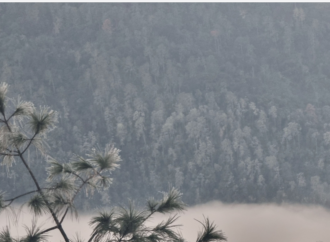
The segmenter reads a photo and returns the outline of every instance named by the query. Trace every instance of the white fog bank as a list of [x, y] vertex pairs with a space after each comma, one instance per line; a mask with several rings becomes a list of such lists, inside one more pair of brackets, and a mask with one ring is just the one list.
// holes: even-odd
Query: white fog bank
[[[183, 214], [178, 222], [183, 225], [181, 229], [183, 235], [186, 240], [193, 242], [196, 238], [197, 232], [202, 226], [193, 219], [203, 220], [203, 215], [216, 223], [218, 228], [222, 230], [227, 237], [229, 242], [330, 242], [330, 236], [329, 228], [330, 220], [330, 211], [318, 206], [307, 206], [287, 204], [283, 205], [266, 204], [262, 205], [255, 205], [237, 204], [233, 205], [223, 204], [219, 202], [213, 202], [196, 206], [190, 208]], [[87, 238], [91, 231], [88, 225], [91, 215], [84, 214], [79, 216], [78, 221], [70, 218], [64, 223], [64, 227], [72, 238], [77, 232], [81, 238]], [[32, 219], [27, 211], [22, 211], [19, 224], [15, 225], [9, 218], [12, 214], [9, 212], [3, 212], [0, 216], [0, 229], [4, 228], [9, 221], [11, 226], [11, 231], [13, 235], [20, 235], [24, 234], [24, 229], [21, 224], [30, 224]], [[48, 241], [60, 242], [61, 238], [58, 232], [54, 232]], [[38, 219], [38, 224], [44, 224], [48, 221], [46, 216]], [[160, 218], [158, 217], [152, 220], [156, 223]]]

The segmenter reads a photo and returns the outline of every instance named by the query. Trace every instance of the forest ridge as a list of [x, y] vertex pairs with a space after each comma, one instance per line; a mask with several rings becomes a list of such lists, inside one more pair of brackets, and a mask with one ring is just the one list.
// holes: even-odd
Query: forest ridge
[[[96, 3], [0, 3], [0, 57], [1, 81], [9, 83], [11, 93], [20, 93], [23, 100], [29, 100], [38, 105], [47, 105], [58, 112], [58, 127], [49, 135], [51, 155], [66, 160], [74, 154], [84, 154], [93, 147], [112, 143], [122, 151], [121, 169], [116, 172], [109, 193], [97, 194], [94, 202], [82, 200], [80, 206], [86, 209], [94, 206], [122, 202], [132, 198], [140, 202], [173, 186], [181, 190], [185, 203], [194, 204], [215, 200], [226, 202], [293, 202], [329, 205], [330, 163], [330, 74], [328, 66], [330, 62], [329, 23], [330, 4], [324, 3]], [[3, 190], [11, 190], [13, 195], [24, 191], [32, 182], [18, 165], [9, 171], [0, 169], [0, 182]], [[42, 158], [32, 151], [28, 157], [32, 168], [42, 178], [46, 177]]]

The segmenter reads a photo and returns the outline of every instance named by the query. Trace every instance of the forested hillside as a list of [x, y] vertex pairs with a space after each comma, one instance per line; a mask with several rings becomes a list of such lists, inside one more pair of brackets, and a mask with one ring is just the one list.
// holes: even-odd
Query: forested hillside
[[[49, 135], [49, 149], [52, 156], [65, 162], [74, 154], [84, 154], [94, 147], [102, 147], [111, 142], [121, 150], [121, 168], [113, 174], [114, 182], [107, 195], [98, 195], [95, 201], [82, 202], [81, 206], [86, 209], [94, 206], [121, 203], [131, 198], [141, 202], [150, 196], [157, 196], [172, 185], [182, 190], [185, 203], [193, 204], [214, 200], [226, 202], [280, 202], [284, 201], [330, 205], [330, 3], [95, 3], [0, 3], [0, 55], [1, 81], [10, 84], [10, 96], [21, 95], [22, 99], [50, 107], [58, 112], [57, 128]], [[1, 190], [11, 190], [13, 195], [27, 189], [31, 180], [17, 162], [9, 173], [4, 166], [0, 168]], [[41, 177], [45, 177], [45, 157], [31, 152], [28, 158]]]

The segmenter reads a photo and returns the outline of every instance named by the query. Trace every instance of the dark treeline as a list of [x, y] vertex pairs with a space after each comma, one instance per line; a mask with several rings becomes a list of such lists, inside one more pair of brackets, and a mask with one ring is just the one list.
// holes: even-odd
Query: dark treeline
[[[325, 3], [114, 3], [0, 3], [0, 56], [1, 80], [11, 85], [11, 93], [19, 93], [23, 99], [42, 105], [47, 105], [58, 112], [58, 126], [51, 134], [49, 144], [52, 156], [64, 161], [74, 154], [85, 154], [93, 147], [114, 143], [122, 152], [121, 169], [114, 174], [113, 184], [108, 193], [97, 195], [95, 201], [82, 202], [81, 206], [86, 209], [99, 205], [119, 203], [131, 198], [140, 202], [174, 185], [183, 192], [185, 203], [194, 204], [216, 199], [226, 202], [280, 202], [284, 201], [330, 205], [330, 67], [330, 4]], [[3, 167], [0, 174], [1, 189], [8, 191], [10, 186], [13, 195], [29, 188], [30, 179], [18, 162], [10, 173]], [[45, 159], [32, 151], [28, 158], [40, 176], [45, 177]]]

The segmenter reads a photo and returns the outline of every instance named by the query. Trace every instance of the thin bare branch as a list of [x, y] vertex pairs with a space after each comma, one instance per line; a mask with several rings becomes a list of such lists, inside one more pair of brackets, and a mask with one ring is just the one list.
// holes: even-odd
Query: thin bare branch
[[42, 231], [39, 233], [37, 234], [41, 234], [40, 235], [53, 230], [58, 229], [58, 226], [53, 226], [55, 227], [52, 227]]
[[6, 153], [0, 153], [0, 155], [7, 156], [20, 156], [18, 154]]
[[38, 190], [32, 190], [34, 191], [30, 191], [15, 197], [10, 199], [5, 200], [3, 201], [8, 202], [10, 203], [5, 206], [8, 206], [15, 200], [25, 196], [33, 193], [38, 192]]
[[29, 148], [37, 134], [36, 132], [30, 140], [28, 144], [25, 148], [21, 153], [22, 154], [24, 154], [28, 148]]
[[[88, 181], [92, 179], [95, 175], [91, 176], [88, 179], [84, 180], [83, 181], [83, 182], [77, 190], [76, 192], [71, 199], [70, 203], [71, 202], [72, 204], [74, 200], [77, 195], [86, 183], [88, 183]], [[68, 212], [69, 208], [70, 207], [67, 207], [65, 212], [62, 217], [60, 221], [60, 224], [62, 224]]]

